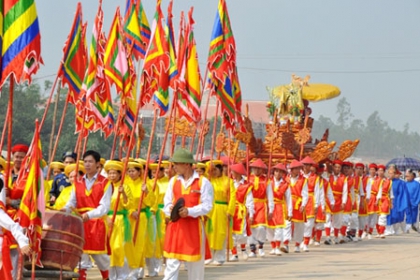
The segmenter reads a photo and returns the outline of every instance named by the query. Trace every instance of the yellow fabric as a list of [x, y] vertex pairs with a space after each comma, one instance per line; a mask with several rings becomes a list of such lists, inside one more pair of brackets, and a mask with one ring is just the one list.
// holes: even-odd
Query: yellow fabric
[[44, 197], [46, 202], [50, 200], [50, 193], [52, 186], [53, 180], [47, 180], [49, 181], [44, 181]]
[[[230, 229], [229, 232], [229, 244], [231, 249], [232, 241], [232, 231], [231, 226], [228, 222], [227, 214], [229, 214], [233, 217], [235, 209], [236, 197], [236, 190], [232, 179], [228, 185], [229, 178], [226, 176], [222, 176], [220, 177], [210, 179], [214, 189], [214, 198], [213, 209], [209, 215], [212, 225], [213, 230], [208, 233], [208, 239], [210, 248], [214, 250], [220, 250], [225, 249], [223, 245], [226, 239], [228, 224]], [[219, 202], [226, 202], [226, 204], [223, 204]], [[214, 203], [217, 201], [218, 203]]]
[[63, 209], [70, 198], [71, 192], [74, 186], [72, 185], [63, 189], [60, 194], [58, 198], [57, 198], [53, 207], [53, 209], [59, 210]]
[[[110, 239], [110, 245], [112, 253], [110, 257], [110, 267], [123, 267], [125, 258], [128, 252], [128, 244], [133, 242], [132, 241], [128, 242], [129, 243], [124, 242], [124, 232], [125, 228], [124, 226], [123, 215], [117, 214], [114, 223], [113, 228]], [[127, 196], [127, 200], [128, 201], [124, 202], [123, 195], [119, 193], [120, 182], [114, 184], [114, 190], [111, 199], [111, 204], [110, 211], [115, 211], [115, 209], [117, 198], [120, 194], [120, 198], [118, 206], [117, 211], [120, 211], [124, 209], [131, 209], [133, 204], [133, 196], [130, 187], [126, 184], [124, 184], [124, 190]], [[112, 218], [112, 215], [108, 215], [109, 222]]]
[[[169, 178], [165, 176], [157, 180], [157, 182], [154, 194], [155, 198], [151, 211], [155, 214], [154, 218], [156, 223], [156, 229], [154, 235], [154, 241], [148, 238], [146, 243], [146, 247], [147, 257], [151, 257], [160, 258], [163, 256], [163, 251], [165, 232], [166, 228], [165, 221], [165, 215], [162, 208], [163, 207], [159, 208], [159, 204], [162, 205], [163, 203], [164, 197], [168, 187], [169, 182]], [[147, 184], [150, 185], [150, 189], [152, 190], [154, 182], [154, 179], [150, 179]], [[160, 220], [160, 225], [156, 222]]]
[[[341, 93], [340, 89], [338, 87], [328, 84], [309, 84], [309, 86], [303, 86], [302, 91], [302, 99], [305, 99], [309, 101], [314, 102], [331, 99], [336, 97], [340, 95]], [[278, 87], [274, 88], [274, 93], [277, 95], [285, 90], [290, 86], [288, 85], [283, 85]]]
[[[139, 216], [140, 222], [139, 222], [136, 240], [136, 244], [135, 245], [131, 242], [127, 244], [127, 254], [126, 254], [129, 267], [132, 269], [146, 266], [145, 265], [145, 248], [146, 240], [148, 237], [147, 229], [147, 225], [148, 221], [145, 212], [141, 212]], [[134, 181], [130, 179], [127, 180], [127, 183], [130, 187], [133, 198], [133, 206], [129, 212], [129, 216], [133, 238], [134, 236], [136, 221], [132, 216], [133, 212], [137, 211], [138, 205], [142, 196], [142, 192], [141, 188], [143, 183], [141, 178]], [[148, 185], [149, 192], [144, 198], [142, 204], [142, 209], [147, 207], [151, 207], [154, 203], [155, 197], [154, 193], [150, 190]]]

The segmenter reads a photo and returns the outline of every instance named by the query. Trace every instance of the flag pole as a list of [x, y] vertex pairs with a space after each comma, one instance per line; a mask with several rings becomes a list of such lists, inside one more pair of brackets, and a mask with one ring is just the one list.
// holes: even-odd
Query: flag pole
[[138, 130], [137, 140], [136, 147], [136, 151], [135, 158], [139, 158], [140, 157], [141, 149], [141, 143], [142, 139], [140, 137], [140, 126], [142, 129], [143, 122], [143, 118], [144, 117], [140, 116], [140, 121], [137, 128]]
[[10, 109], [8, 105], [7, 110], [6, 117], [5, 119], [3, 128], [2, 133], [0, 144], [0, 150], [2, 151], [3, 149], [4, 139], [6, 135], [6, 130], [9, 122], [8, 117], [9, 119], [9, 111]]
[[[216, 134], [218, 118], [218, 113], [219, 105], [220, 101], [218, 99], [216, 103], [216, 108], [215, 113], [213, 127], [212, 138], [211, 147], [210, 156], [210, 160], [214, 159], [213, 158], [214, 152], [214, 148], [216, 140]], [[201, 158], [203, 155], [204, 149], [203, 150], [202, 148], [201, 154]], [[203, 142], [203, 147], [204, 148], [204, 144]]]
[[[175, 111], [175, 104], [177, 95], [175, 93], [173, 96], [172, 106], [170, 112], [169, 118], [168, 127], [165, 132], [163, 141], [162, 142], [160, 153], [158, 159], [157, 168], [155, 174], [155, 176], [153, 182], [153, 187], [152, 189], [154, 193], [157, 185], [158, 175], [157, 177], [160, 167], [161, 167], [161, 163], [165, 149], [166, 143], [168, 137], [169, 131], [169, 126], [171, 118], [172, 118]], [[175, 117], [174, 120], [175, 122]]]
[[[247, 175], [247, 179], [249, 179], [250, 175], [250, 170], [249, 166], [250, 154], [249, 141], [247, 141], [246, 146], [246, 167]], [[246, 107], [246, 118], [249, 119], [249, 106], [247, 102]]]
[[[61, 118], [59, 127], [57, 133], [53, 150], [52, 151], [50, 159], [49, 157], [49, 162], [53, 161], [58, 145], [62, 130], [68, 106], [68, 94], [64, 105], [63, 112]], [[49, 179], [49, 175], [51, 171], [50, 168], [50, 164], [48, 170], [48, 171], [46, 179], [47, 180]]]
[[[197, 160], [203, 145], [204, 145], [204, 139], [203, 141], [204, 135], [204, 131], [203, 129], [207, 120], [207, 116], [209, 103], [210, 101], [211, 93], [209, 90], [208, 94], [207, 101], [204, 113], [204, 117], [202, 120], [202, 128], [199, 135], [197, 147], [196, 156], [196, 160]], [[202, 80], [202, 91], [204, 94], [205, 87], [204, 80]], [[204, 77], [206, 77], [208, 72], [208, 68], [206, 68], [205, 75]], [[202, 158], [202, 154], [201, 152], [201, 156]]]
[[[228, 130], [228, 137], [229, 141], [228, 146], [228, 152], [227, 150], [228, 156], [228, 166], [227, 164], [228, 170], [228, 207], [229, 209], [230, 197], [232, 194], [230, 190], [231, 180], [230, 169], [230, 165], [231, 159], [230, 161], [231, 155], [231, 130]], [[227, 240], [226, 245], [227, 243], [226, 257], [226, 261], [229, 262], [229, 257], [230, 251], [229, 253], [230, 247], [230, 234], [231, 230], [230, 226], [230, 222], [233, 217], [229, 217], [228, 215], [227, 224]]]
[[[52, 126], [51, 130], [49, 146], [48, 153], [48, 157], [50, 160], [51, 163], [51, 155], [52, 153], [54, 136], [56, 123], [56, 119], [58, 106], [60, 94], [60, 87], [58, 87], [56, 94], [56, 101], [54, 105], [53, 117], [52, 122]], [[41, 121], [40, 128], [42, 125], [42, 119]], [[47, 181], [49, 179], [49, 175], [48, 174], [48, 178]], [[44, 114], [45, 116], [45, 113]]]
[[[158, 109], [154, 109], [154, 116], [151, 131], [149, 138], [148, 152], [147, 153], [145, 168], [143, 176], [143, 184], [146, 184], [147, 176], [149, 168], [149, 161], [151, 153], [154, 135], [155, 133], [156, 123], [157, 121]], [[140, 219], [140, 214], [145, 194], [142, 190], [142, 195], [141, 195], [137, 211], [139, 215], [136, 221], [134, 232], [133, 241], [134, 245], [136, 243], [138, 230]]]
[[49, 107], [51, 103], [54, 91], [58, 81], [60, 80], [59, 75], [62, 65], [62, 63], [60, 63], [59, 68], [57, 72], [56, 77], [52, 86], [48, 100], [46, 106], [44, 110], [44, 113], [39, 126], [39, 131], [41, 131], [46, 118]]
[[6, 187], [9, 183], [9, 179], [11, 174], [10, 166], [11, 158], [12, 138], [13, 115], [13, 106], [14, 88], [14, 84], [13, 75], [10, 75], [9, 80], [10, 81], [9, 86], [9, 92], [8, 113], [7, 121], [8, 121], [7, 150], [7, 162], [6, 167], [7, 165], [7, 171], [5, 175], [5, 181]]

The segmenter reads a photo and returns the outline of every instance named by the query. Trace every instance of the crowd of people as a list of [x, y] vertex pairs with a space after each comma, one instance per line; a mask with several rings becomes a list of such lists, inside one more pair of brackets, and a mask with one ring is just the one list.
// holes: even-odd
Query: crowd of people
[[[228, 158], [196, 162], [192, 154], [184, 149], [178, 149], [168, 161], [136, 159], [130, 158], [124, 173], [124, 160], [114, 159], [105, 161], [98, 152], [90, 150], [85, 152], [80, 161], [76, 162], [76, 154], [69, 152], [63, 154], [62, 161], [48, 164], [54, 178], [45, 184], [45, 197], [50, 209], [72, 213], [83, 220], [85, 242], [78, 271], [81, 279], [87, 279], [87, 271], [96, 265], [104, 279], [140, 279], [147, 275], [152, 278], [164, 270], [165, 279], [177, 279], [182, 262], [188, 271], [188, 279], [204, 279], [205, 265], [221, 266], [227, 261], [236, 261], [265, 256], [264, 245], [270, 244], [269, 254], [278, 256], [290, 253], [310, 252], [310, 246], [324, 246], [354, 242], [375, 237], [384, 238], [388, 235], [417, 231], [418, 209], [420, 202], [420, 185], [413, 170], [407, 170], [402, 175], [396, 166], [371, 163], [367, 164], [336, 160], [326, 163], [316, 163], [308, 156], [299, 161], [294, 160], [288, 164], [272, 163], [270, 170], [262, 159], [256, 157], [249, 164], [233, 162]], [[10, 245], [10, 263], [3, 261], [3, 270], [9, 270], [15, 278], [17, 268], [18, 246], [25, 255], [30, 253], [27, 239], [18, 224], [13, 222], [24, 191], [14, 184], [28, 149], [25, 145], [18, 145], [13, 148], [13, 164], [9, 184], [1, 185], [0, 218], [4, 236], [2, 250], [3, 260], [6, 250], [4, 244]], [[0, 158], [0, 166], [5, 170], [6, 162]]]

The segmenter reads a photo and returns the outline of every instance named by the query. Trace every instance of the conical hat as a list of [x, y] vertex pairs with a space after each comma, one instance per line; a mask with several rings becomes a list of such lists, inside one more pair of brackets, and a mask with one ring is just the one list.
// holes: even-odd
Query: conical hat
[[307, 164], [312, 165], [316, 164], [315, 162], [311, 157], [307, 156], [299, 162], [303, 163], [301, 164]]
[[279, 163], [273, 167], [272, 168], [272, 169], [276, 169], [281, 170], [285, 172], [287, 172], [287, 170], [285, 166], [286, 165], [281, 164], [283, 163]]
[[293, 160], [290, 165], [290, 169], [296, 168], [300, 168], [303, 167], [303, 164], [300, 162], [296, 160]]
[[247, 173], [247, 172], [243, 164], [241, 163], [237, 163], [239, 164], [235, 164], [230, 167], [231, 169], [231, 171], [233, 171], [241, 175], [246, 175]]
[[259, 158], [256, 160], [252, 163], [251, 163], [250, 167], [257, 168], [267, 169], [268, 168], [264, 162]]

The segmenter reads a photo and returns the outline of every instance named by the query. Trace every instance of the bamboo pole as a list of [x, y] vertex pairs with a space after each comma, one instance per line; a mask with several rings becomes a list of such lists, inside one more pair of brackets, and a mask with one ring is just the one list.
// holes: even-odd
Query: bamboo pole
[[[204, 117], [202, 120], [202, 128], [200, 132], [196, 154], [196, 159], [197, 161], [200, 154], [202, 158], [202, 156], [203, 154], [201, 150], [203, 149], [204, 145], [204, 130], [203, 130], [205, 123], [207, 120], [208, 108], [210, 100], [211, 94], [209, 91], [207, 101], [204, 113]], [[203, 88], [203, 93], [204, 91], [204, 86]], [[207, 70], [206, 68], [206, 72], [207, 74]]]
[[[138, 135], [136, 146], [136, 151], [135, 158], [139, 158], [141, 153], [141, 140], [139, 136], [141, 135]], [[142, 126], [143, 124], [143, 119], [142, 114], [140, 117], [140, 121], [139, 126]], [[140, 130], [138, 132], [138, 134], [140, 134]], [[138, 126], [137, 129], [139, 129], [139, 128]]]
[[51, 154], [52, 154], [53, 145], [55, 130], [56, 121], [58, 105], [60, 96], [60, 87], [58, 87], [56, 94], [56, 101], [54, 105], [53, 117], [52, 121], [52, 125], [50, 139], [49, 147], [48, 152], [48, 156], [49, 162], [52, 162]]
[[46, 106], [44, 110], [44, 113], [39, 126], [39, 132], [41, 132], [42, 127], [45, 121], [49, 107], [51, 103], [53, 94], [57, 83], [60, 79], [59, 78], [59, 73], [61, 69], [62, 65], [62, 63], [60, 63], [60, 65], [56, 75], [56, 78], [51, 89], [50, 93]]
[[12, 138], [13, 114], [13, 104], [14, 88], [14, 84], [13, 75], [10, 75], [9, 82], [10, 80], [9, 88], [9, 92], [8, 113], [8, 119], [7, 117], [8, 123], [8, 132], [7, 137], [8, 135], [7, 142], [7, 171], [5, 174], [5, 184], [8, 185], [10, 176], [11, 174], [10, 166], [11, 158]]
[[9, 119], [9, 107], [8, 105], [6, 115], [3, 127], [1, 139], [0, 144], [0, 151], [4, 150], [3, 149], [4, 139], [6, 135], [6, 130], [9, 122], [8, 117]]
[[[210, 160], [214, 159], [213, 158], [214, 152], [214, 147], [216, 139], [216, 132], [217, 128], [218, 114], [219, 104], [219, 100], [217, 100], [215, 113], [213, 127], [212, 138], [211, 147], [210, 156]], [[201, 156], [202, 158], [202, 155]]]

